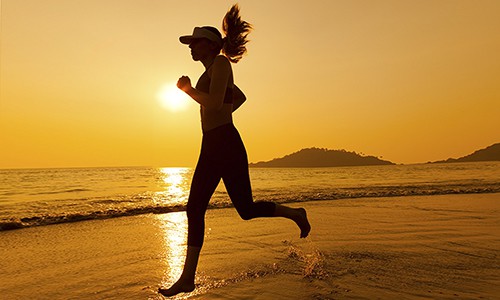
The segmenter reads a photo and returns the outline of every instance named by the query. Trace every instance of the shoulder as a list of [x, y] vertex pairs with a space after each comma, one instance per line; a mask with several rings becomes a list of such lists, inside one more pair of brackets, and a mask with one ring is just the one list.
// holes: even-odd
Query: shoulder
[[222, 55], [218, 55], [214, 60], [212, 66], [209, 71], [209, 75], [211, 78], [213, 74], [231, 74], [232, 72], [231, 64], [228, 59], [224, 56]]
[[230, 62], [226, 56], [223, 55], [219, 55], [215, 57], [213, 65], [216, 66], [220, 68], [231, 68], [231, 66]]

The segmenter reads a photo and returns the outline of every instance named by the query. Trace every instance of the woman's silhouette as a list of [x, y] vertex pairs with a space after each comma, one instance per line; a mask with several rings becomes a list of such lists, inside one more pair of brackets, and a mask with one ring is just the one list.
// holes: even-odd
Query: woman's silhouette
[[195, 288], [194, 279], [199, 256], [204, 237], [204, 223], [205, 213], [210, 199], [221, 179], [236, 210], [244, 220], [260, 217], [283, 217], [293, 220], [301, 229], [300, 238], [308, 237], [310, 229], [305, 210], [301, 208], [296, 209], [269, 202], [254, 202], [252, 196], [246, 150], [238, 132], [232, 121], [232, 112], [239, 108], [247, 98], [234, 83], [231, 62], [237, 63], [246, 51], [247, 36], [252, 26], [241, 19], [238, 6], [234, 5], [227, 13], [223, 20], [224, 39], [216, 28], [207, 26], [194, 28], [193, 35], [180, 37], [180, 42], [189, 46], [193, 60], [202, 62], [206, 70], [199, 79], [195, 88], [192, 87], [189, 77], [183, 76], [179, 79], [177, 86], [200, 104], [203, 136], [200, 156], [193, 177], [187, 207], [188, 228], [187, 253], [183, 272], [177, 282], [167, 289], [158, 289], [163, 296], [172, 296], [182, 292], [192, 292]]

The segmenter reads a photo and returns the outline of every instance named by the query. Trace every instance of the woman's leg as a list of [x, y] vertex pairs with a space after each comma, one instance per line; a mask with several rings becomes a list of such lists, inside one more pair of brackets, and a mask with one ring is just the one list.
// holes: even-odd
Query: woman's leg
[[165, 296], [173, 296], [179, 293], [193, 291], [195, 287], [194, 283], [197, 265], [204, 237], [205, 215], [209, 201], [221, 178], [216, 169], [204, 160], [200, 158], [194, 174], [187, 206], [188, 230], [187, 252], [183, 271], [178, 281], [167, 289], [159, 289], [160, 293]]
[[284, 217], [293, 220], [301, 230], [300, 238], [306, 238], [311, 230], [311, 227], [308, 221], [306, 212], [304, 208], [297, 208], [297, 209], [278, 204], [277, 203], [274, 216], [279, 217]]
[[259, 217], [273, 217], [275, 213], [276, 204], [272, 202], [263, 202], [265, 201], [254, 202], [253, 199], [250, 180], [247, 165], [243, 162], [231, 164], [233, 165], [225, 171], [222, 178], [229, 196], [234, 206], [242, 219], [247, 220]]
[[173, 284], [170, 288], [166, 289], [161, 288], [157, 291], [164, 296], [168, 297], [176, 295], [182, 293], [192, 292], [195, 288], [194, 280], [200, 252], [202, 247], [189, 246], [188, 244], [187, 250], [184, 268], [181, 276], [176, 283]]
[[221, 176], [218, 171], [218, 167], [207, 160], [203, 159], [200, 159], [194, 173], [187, 205], [188, 233], [187, 242], [188, 246], [201, 247], [204, 239], [205, 219], [205, 214], [211, 197], [220, 182]]
[[253, 200], [249, 175], [248, 164], [245, 160], [240, 161], [242, 162], [231, 164], [231, 167], [225, 170], [223, 176], [223, 180], [230, 198], [242, 219], [247, 220], [259, 217], [283, 217], [293, 220], [301, 230], [300, 237], [303, 238], [307, 237], [310, 231], [311, 227], [308, 221], [305, 209], [301, 208], [296, 209], [271, 202], [254, 202]]

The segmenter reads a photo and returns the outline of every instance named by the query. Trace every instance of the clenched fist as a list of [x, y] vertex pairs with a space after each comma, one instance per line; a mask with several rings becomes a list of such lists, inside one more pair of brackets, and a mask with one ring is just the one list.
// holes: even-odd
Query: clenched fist
[[185, 92], [186, 92], [192, 87], [191, 84], [190, 78], [187, 76], [181, 76], [178, 81], [177, 83], [177, 87]]

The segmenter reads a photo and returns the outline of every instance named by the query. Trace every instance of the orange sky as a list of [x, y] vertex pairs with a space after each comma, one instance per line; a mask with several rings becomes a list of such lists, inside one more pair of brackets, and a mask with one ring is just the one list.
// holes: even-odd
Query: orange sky
[[[248, 100], [235, 114], [235, 122], [246, 144], [250, 162], [268, 160], [308, 147], [343, 149], [379, 156], [397, 163], [424, 162], [462, 156], [500, 141], [500, 1], [427, 0], [361, 1], [312, 0], [308, 1], [261, 1], [241, 0], [242, 16], [254, 25], [248, 55], [234, 67], [236, 84], [247, 94]], [[202, 65], [192, 61], [188, 48], [178, 42], [178, 36], [191, 33], [194, 25], [220, 25], [222, 17], [234, 1], [106, 0], [1, 0], [0, 91], [0, 168], [95, 166], [195, 166], [201, 139], [198, 107], [191, 101], [184, 110], [171, 111], [163, 107], [158, 96], [164, 86], [172, 86], [181, 75], [189, 75], [194, 83], [203, 71]]]

